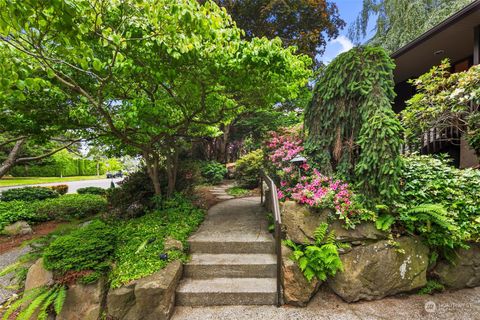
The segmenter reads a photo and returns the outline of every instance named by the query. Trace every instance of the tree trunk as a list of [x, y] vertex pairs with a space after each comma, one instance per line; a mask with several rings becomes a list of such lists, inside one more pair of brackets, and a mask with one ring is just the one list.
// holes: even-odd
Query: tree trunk
[[178, 148], [174, 146], [174, 150], [173, 154], [169, 154], [167, 157], [167, 172], [168, 178], [167, 197], [168, 197], [172, 196], [175, 191], [176, 187], [177, 174], [178, 168], [178, 161], [179, 155]]
[[146, 163], [147, 171], [148, 175], [152, 182], [154, 189], [155, 195], [161, 195], [161, 186], [159, 174], [159, 163], [158, 156], [154, 154], [151, 154], [147, 152], [144, 152], [144, 158]]
[[15, 144], [11, 151], [10, 151], [8, 156], [6, 160], [0, 165], [0, 178], [1, 178], [8, 173], [11, 168], [16, 164], [16, 160], [21, 149], [27, 138], [23, 138], [25, 139], [18, 140]]
[[97, 160], [96, 167], [96, 173], [98, 177], [100, 174], [99, 167], [99, 163]]

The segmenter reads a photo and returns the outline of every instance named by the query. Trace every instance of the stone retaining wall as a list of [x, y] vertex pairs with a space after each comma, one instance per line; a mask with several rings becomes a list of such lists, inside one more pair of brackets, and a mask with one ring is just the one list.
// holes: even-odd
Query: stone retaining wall
[[360, 300], [373, 300], [400, 293], [416, 291], [427, 284], [427, 270], [448, 288], [458, 289], [468, 287], [480, 286], [480, 244], [472, 244], [470, 249], [458, 250], [456, 261], [452, 264], [442, 261], [433, 267], [428, 265], [430, 249], [422, 243], [421, 238], [405, 236], [399, 238], [387, 240], [389, 235], [376, 229], [374, 223], [362, 223], [353, 230], [346, 230], [339, 220], [329, 221], [328, 217], [330, 213], [326, 210], [320, 211], [311, 209], [290, 200], [282, 204], [282, 219], [285, 237], [296, 243], [312, 244], [314, 240], [314, 230], [322, 223], [329, 223], [329, 230], [334, 230], [337, 241], [349, 243], [352, 248], [339, 253], [344, 267], [344, 272], [339, 272], [325, 283], [321, 284], [314, 280], [309, 284], [294, 261], [290, 260], [291, 250], [283, 247], [282, 267], [283, 273], [282, 281], [285, 303], [298, 306], [305, 306], [315, 294], [321, 285], [327, 285], [338, 295], [347, 302], [354, 302]]

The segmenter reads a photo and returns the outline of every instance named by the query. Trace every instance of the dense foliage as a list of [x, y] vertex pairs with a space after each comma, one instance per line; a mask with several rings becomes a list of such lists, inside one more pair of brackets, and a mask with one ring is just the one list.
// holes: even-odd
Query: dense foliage
[[285, 241], [286, 245], [294, 250], [291, 258], [297, 262], [300, 269], [306, 278], [310, 283], [315, 276], [320, 281], [325, 281], [328, 277], [332, 277], [339, 271], [343, 271], [343, 265], [339, 255], [338, 249], [345, 246], [335, 241], [335, 235], [332, 230], [327, 236], [328, 224], [322, 223], [315, 231], [315, 243], [310, 245], [304, 245], [296, 244], [289, 240]]
[[102, 195], [102, 196], [106, 195], [107, 191], [106, 189], [98, 187], [83, 187], [85, 188], [81, 188], [77, 189], [77, 193], [80, 194], [85, 194]]
[[4, 227], [15, 222], [20, 221], [36, 222], [43, 221], [47, 218], [43, 217], [39, 217], [36, 213], [33, 207], [30, 202], [16, 200], [7, 202], [0, 201], [0, 233]]
[[238, 160], [236, 161], [235, 170], [235, 178], [240, 187], [251, 189], [257, 187], [259, 183], [260, 171], [263, 167], [264, 158], [264, 154], [262, 149], [258, 149], [243, 156]]
[[206, 162], [201, 165], [201, 174], [207, 183], [216, 184], [220, 183], [225, 177], [227, 173], [227, 169], [225, 165], [214, 161], [209, 161], [211, 162]]
[[441, 132], [447, 132], [447, 129], [456, 128], [463, 134], [479, 158], [480, 156], [480, 110], [478, 106], [480, 102], [480, 66], [474, 66], [464, 72], [451, 73], [451, 66], [448, 60], [444, 60], [439, 66], [435, 66], [428, 72], [416, 79], [411, 81], [416, 89], [416, 94], [407, 102], [407, 106], [401, 113], [403, 123], [406, 129], [406, 136], [410, 141], [420, 143], [419, 140], [423, 138], [423, 133], [434, 128]]
[[107, 209], [107, 202], [104, 197], [96, 195], [82, 195], [73, 194], [61, 196], [57, 198], [35, 201], [23, 201], [17, 200], [5, 202], [0, 200], [0, 231], [5, 226], [21, 220], [31, 223], [35, 223], [50, 220], [66, 220], [82, 218], [93, 215], [105, 212]]
[[[50, 270], [55, 270], [56, 272], [65, 273], [69, 271], [91, 271], [98, 275], [108, 270], [111, 262], [111, 256], [114, 250], [115, 238], [115, 232], [109, 225], [99, 220], [93, 220], [86, 225], [54, 240], [45, 250], [43, 256], [45, 267]], [[90, 281], [95, 278], [89, 277]]]
[[295, 54], [295, 47], [284, 48], [280, 39], [255, 38], [249, 41], [241, 39], [242, 32], [227, 13], [212, 2], [161, 0], [137, 0], [92, 2], [88, 0], [41, 2], [29, 0], [20, 2], [0, 1], [0, 35], [1, 50], [6, 52], [1, 75], [2, 94], [8, 97], [25, 97], [24, 90], [36, 92], [47, 89], [59, 92], [67, 97], [70, 120], [87, 128], [84, 132], [93, 133], [118, 153], [143, 156], [156, 195], [163, 191], [159, 179], [159, 171], [164, 168], [168, 174], [166, 195], [174, 192], [180, 151], [183, 143], [199, 137], [214, 137], [221, 134], [220, 126], [230, 123], [235, 116], [250, 108], [268, 108], [277, 103], [296, 98], [306, 84], [311, 73], [309, 57]]
[[[115, 226], [117, 238], [116, 248], [114, 254], [115, 264], [110, 276], [111, 286], [115, 288], [136, 279], [147, 276], [161, 269], [166, 266], [168, 262], [178, 258], [186, 258], [184, 253], [176, 251], [164, 252], [164, 241], [167, 236], [181, 241], [185, 246], [186, 240], [190, 233], [194, 231], [203, 220], [204, 214], [202, 210], [196, 208], [186, 199], [178, 194], [176, 196], [162, 204], [162, 208], [149, 213], [142, 217], [125, 221], [118, 222]], [[163, 260], [158, 256], [163, 253], [168, 253], [168, 260]]]
[[383, 47], [390, 53], [395, 51], [405, 45], [458, 11], [465, 6], [474, 0], [417, 0], [413, 1], [403, 0], [363, 0], [363, 8], [355, 22], [350, 29], [350, 37], [355, 40], [359, 41], [371, 32], [370, 18], [376, 19], [374, 26], [374, 36], [370, 39], [369, 44]]
[[[404, 159], [406, 165], [402, 173], [402, 191], [396, 200], [396, 207], [404, 224], [406, 224], [412, 232], [419, 233], [429, 240], [432, 246], [451, 248], [467, 241], [480, 241], [480, 221], [478, 217], [480, 210], [479, 196], [480, 192], [480, 171], [471, 169], [460, 170], [451, 166], [447, 160], [430, 156], [412, 156]], [[419, 210], [431, 216], [425, 221], [419, 221]], [[437, 208], [428, 207], [424, 204], [434, 204]], [[417, 210], [412, 213], [412, 209]]]
[[6, 190], [1, 192], [0, 199], [2, 201], [13, 201], [15, 200], [28, 201], [42, 200], [59, 197], [59, 193], [49, 188], [43, 187], [26, 187], [22, 188], [14, 188]]
[[225, 7], [239, 27], [244, 30], [246, 38], [263, 37], [271, 38], [280, 37], [286, 45], [294, 45], [299, 47], [300, 52], [308, 55], [314, 60], [316, 55], [322, 54], [326, 45], [328, 40], [338, 36], [338, 29], [345, 27], [345, 22], [340, 18], [336, 4], [332, 1], [324, 0], [303, 1], [299, 0], [277, 1], [268, 0], [254, 1], [237, 1], [215, 0], [220, 6]]
[[87, 194], [83, 195], [77, 194], [68, 194], [61, 197], [38, 202], [35, 205], [37, 215], [46, 217], [50, 220], [79, 219], [101, 213], [105, 213], [107, 210], [107, 201], [103, 196]]
[[309, 154], [324, 174], [334, 174], [354, 183], [361, 192], [371, 197], [380, 197], [387, 200], [397, 195], [399, 190], [398, 180], [402, 165], [400, 154], [400, 147], [402, 143], [402, 128], [392, 108], [394, 94], [393, 70], [395, 65], [383, 49], [372, 47], [358, 47], [340, 55], [327, 66], [316, 85], [314, 98], [306, 110], [305, 121], [307, 132], [305, 147]]

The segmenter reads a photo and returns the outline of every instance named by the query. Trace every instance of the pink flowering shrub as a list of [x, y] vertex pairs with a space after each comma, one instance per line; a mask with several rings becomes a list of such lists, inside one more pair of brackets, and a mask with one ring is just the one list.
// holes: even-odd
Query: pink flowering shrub
[[318, 170], [306, 162], [298, 167], [289, 161], [304, 151], [303, 144], [300, 134], [300, 128], [298, 128], [286, 129], [279, 133], [271, 133], [271, 139], [267, 142], [266, 149], [266, 153], [270, 164], [270, 168], [275, 174], [280, 181], [278, 192], [278, 197], [280, 201], [293, 200], [301, 204], [316, 208], [329, 208], [335, 211], [337, 218], [344, 220], [348, 227], [354, 227], [355, 223], [365, 219], [365, 211], [355, 200], [356, 196], [346, 182], [325, 176]]

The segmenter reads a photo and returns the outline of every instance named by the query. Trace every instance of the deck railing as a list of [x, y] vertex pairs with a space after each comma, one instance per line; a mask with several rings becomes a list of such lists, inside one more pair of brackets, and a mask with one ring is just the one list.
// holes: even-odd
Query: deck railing
[[[279, 204], [277, 192], [277, 188], [274, 182], [263, 170], [260, 174], [260, 179], [261, 201], [262, 205], [265, 204], [267, 210], [271, 211], [274, 219], [274, 226], [275, 250], [277, 258], [277, 273], [276, 277], [277, 283], [277, 305], [278, 307], [282, 305], [282, 289], [281, 282], [282, 262], [281, 239], [281, 226], [282, 224]], [[268, 189], [264, 190], [264, 183], [266, 184]], [[268, 192], [268, 198], [267, 196], [266, 191]]]

